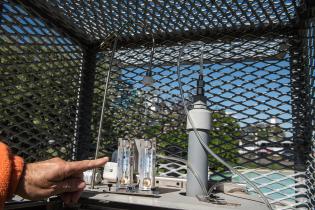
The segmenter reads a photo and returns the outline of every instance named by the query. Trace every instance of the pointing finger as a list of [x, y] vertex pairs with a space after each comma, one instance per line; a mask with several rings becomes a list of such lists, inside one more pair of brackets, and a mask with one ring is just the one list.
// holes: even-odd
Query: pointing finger
[[108, 157], [104, 157], [99, 159], [93, 160], [87, 160], [79, 161], [67, 162], [65, 171], [66, 177], [68, 177], [72, 175], [77, 173], [81, 173], [85, 171], [103, 166], [109, 160]]

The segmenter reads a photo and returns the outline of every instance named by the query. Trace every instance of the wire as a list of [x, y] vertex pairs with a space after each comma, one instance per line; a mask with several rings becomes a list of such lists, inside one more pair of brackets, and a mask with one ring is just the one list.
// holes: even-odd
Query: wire
[[205, 43], [200, 41], [202, 43], [200, 51], [200, 73], [199, 74], [203, 76], [203, 68], [204, 64], [203, 63], [203, 59], [204, 49]]
[[202, 137], [197, 130], [191, 117], [186, 104], [185, 100], [184, 93], [181, 81], [180, 64], [180, 60], [184, 50], [186, 47], [192, 44], [198, 43], [202, 43], [204, 46], [204, 43], [200, 41], [201, 42], [194, 42], [188, 43], [181, 48], [178, 56], [177, 65], [177, 73], [178, 77], [177, 77], [179, 85], [181, 98], [184, 108], [184, 110], [196, 136], [199, 142], [209, 154], [219, 161], [222, 164], [235, 174], [236, 174], [243, 179], [259, 194], [266, 205], [269, 209], [273, 210], [273, 209], [267, 198], [255, 184], [245, 176], [239, 172], [221, 158], [210, 149], [207, 144], [205, 144]]
[[155, 51], [155, 39], [151, 30], [152, 44], [150, 55], [149, 68], [148, 76], [152, 76], [152, 70], [153, 62], [153, 58]]

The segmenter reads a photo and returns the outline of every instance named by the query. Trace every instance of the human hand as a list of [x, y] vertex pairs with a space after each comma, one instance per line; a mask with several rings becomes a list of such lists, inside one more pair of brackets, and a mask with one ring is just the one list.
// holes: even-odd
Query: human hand
[[63, 160], [59, 158], [55, 158], [48, 160], [34, 163], [26, 164], [23, 174], [19, 182], [17, 189], [16, 194], [24, 198], [32, 200], [37, 200], [49, 197], [53, 195], [62, 195], [61, 197], [66, 204], [70, 204], [75, 203], [79, 200], [81, 192], [82, 192], [86, 185], [83, 179], [83, 172], [87, 170], [103, 166], [108, 161], [107, 157], [94, 160], [88, 160], [69, 162]]

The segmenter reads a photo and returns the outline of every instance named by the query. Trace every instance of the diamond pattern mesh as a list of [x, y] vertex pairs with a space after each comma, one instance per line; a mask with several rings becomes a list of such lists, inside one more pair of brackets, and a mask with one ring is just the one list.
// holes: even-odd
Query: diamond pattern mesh
[[[270, 202], [274, 205], [275, 209], [307, 209], [305, 195], [305, 191], [301, 191], [297, 190], [301, 185], [305, 186], [304, 179], [299, 178], [305, 176], [303, 172], [294, 173], [291, 171], [275, 171], [277, 170], [269, 171], [258, 170], [254, 169], [244, 170], [241, 169], [242, 173], [255, 183], [270, 200]], [[238, 176], [233, 176], [232, 180], [236, 182], [242, 182]], [[250, 193], [255, 191], [251, 188], [249, 188]]]
[[[176, 70], [177, 59], [180, 48], [192, 40], [204, 41], [204, 69], [205, 91], [208, 107], [212, 114], [212, 127], [209, 146], [220, 156], [235, 167], [257, 171], [262, 180], [269, 179], [268, 184], [256, 181], [274, 203], [286, 209], [302, 207], [306, 202], [310, 209], [315, 205], [314, 196], [314, 75], [314, 23], [309, 21], [304, 36], [299, 34], [307, 14], [304, 0], [254, 0], [164, 1], [160, 0], [148, 1], [70, 1], [66, 0], [9, 1], [5, 0], [0, 3], [1, 14], [0, 31], [1, 40], [0, 87], [0, 135], [13, 149], [16, 153], [31, 161], [58, 156], [67, 159], [75, 158], [77, 147], [86, 149], [85, 156], [94, 157], [103, 94], [108, 73], [111, 51], [97, 48], [112, 31], [119, 31], [118, 49], [114, 57], [102, 130], [101, 155], [110, 155], [117, 147], [117, 138], [157, 138], [158, 154], [187, 158], [187, 144], [186, 121], [179, 93]], [[191, 104], [195, 92], [199, 66], [199, 46], [193, 46], [184, 50], [181, 65], [182, 82], [187, 103]], [[158, 173], [163, 176], [185, 177], [187, 170], [182, 163], [159, 158], [158, 163]], [[213, 158], [209, 157], [209, 170], [213, 181], [232, 179], [232, 175]], [[152, 45], [150, 32], [155, 37], [156, 43], [152, 69], [153, 84], [145, 87], [143, 79], [150, 67], [150, 50]], [[82, 94], [82, 88], [92, 81], [80, 81], [93, 76], [93, 55], [86, 55], [97, 50], [95, 77], [93, 92]], [[296, 183], [288, 185], [282, 178], [274, 177], [278, 169]], [[89, 110], [89, 98], [81, 98], [92, 94], [93, 107]], [[83, 61], [83, 51], [90, 61]], [[281, 194], [281, 199], [272, 196]], [[92, 120], [88, 120], [92, 112]]]
[[[292, 137], [296, 135], [297, 130], [292, 120], [297, 104], [292, 104], [292, 97], [298, 97], [292, 76], [295, 70], [292, 65], [297, 62], [295, 55], [297, 49], [291, 44], [296, 37], [290, 33], [283, 35], [269, 33], [262, 36], [245, 35], [241, 37], [222, 36], [222, 39], [213, 40], [205, 38], [201, 41], [207, 43], [204, 49], [204, 71], [206, 84], [205, 91], [208, 101], [208, 107], [212, 112], [212, 129], [210, 133], [210, 147], [219, 155], [235, 167], [240, 168], [258, 169], [256, 173], [267, 173], [258, 182], [270, 199], [276, 199], [272, 202], [277, 205], [295, 208], [305, 206], [294, 197], [305, 198], [305, 189], [303, 173], [294, 174], [296, 158], [302, 156], [295, 151], [296, 140]], [[127, 136], [131, 138], [156, 137], [158, 141], [158, 150], [160, 154], [183, 158], [187, 158], [187, 146], [186, 121], [179, 93], [176, 71], [176, 66], [179, 49], [183, 44], [168, 41], [155, 48], [152, 71], [154, 82], [151, 87], [143, 85], [143, 79], [149, 68], [150, 52], [150, 43], [140, 46], [136, 44], [119, 48], [115, 55], [113, 69], [110, 82], [108, 100], [103, 128], [102, 154], [110, 154], [116, 147], [117, 138]], [[187, 102], [192, 103], [192, 96], [195, 92], [199, 66], [199, 46], [189, 48], [183, 52], [181, 69], [183, 85]], [[158, 171], [161, 176], [185, 177], [187, 170], [180, 162], [159, 159]], [[110, 52], [99, 53], [99, 59], [105, 62], [99, 62], [97, 70], [97, 80], [99, 85], [95, 92], [103, 92], [109, 63], [105, 58], [109, 58]], [[209, 163], [213, 181], [225, 179], [231, 176], [224, 167], [209, 156]], [[296, 179], [299, 183], [286, 186], [287, 178], [277, 177], [277, 170], [284, 170], [293, 174], [289, 181]], [[94, 124], [97, 129], [101, 104], [102, 94], [94, 101], [96, 119]], [[270, 184], [262, 183], [268, 178], [273, 180]], [[282, 186], [276, 193], [270, 190]]]
[[73, 44], [69, 38], [62, 35], [39, 19], [33, 16], [20, 6], [8, 1], [2, 3], [0, 35], [1, 39], [0, 53], [1, 51], [0, 76], [0, 133], [1, 139], [5, 140], [17, 154], [22, 155], [27, 161], [31, 161], [48, 158], [54, 156], [60, 156], [67, 159], [71, 158], [74, 135], [75, 114], [80, 78], [80, 70], [82, 55], [81, 50], [77, 45]]
[[[227, 30], [246, 27], [256, 28], [260, 26], [283, 25], [289, 24], [293, 22], [297, 12], [297, 8], [300, 4], [298, 0], [276, 0], [272, 1], [268, 0], [235, 1], [231, 0], [215, 0], [181, 1], [173, 0], [169, 1], [157, 0], [151, 1], [147, 0], [141, 1], [132, 1], [128, 0], [118, 1], [77, 1], [55, 0], [50, 2], [50, 7], [60, 10], [76, 24], [83, 31], [84, 31], [96, 40], [103, 38], [108, 34], [119, 29], [126, 24], [132, 24], [131, 29], [123, 30], [122, 34], [126, 39], [131, 38], [136, 35], [145, 35], [145, 31], [143, 27], [132, 23], [141, 22], [145, 22], [154, 33], [164, 36], [173, 32], [182, 33], [205, 30], [215, 31], [220, 30]], [[45, 1], [36, 1], [40, 4]]]
[[[229, 42], [224, 42], [225, 38], [216, 41], [204, 39], [207, 44], [204, 51], [204, 70], [206, 85], [205, 89], [209, 108], [213, 113], [213, 127], [211, 145], [219, 151], [222, 156], [236, 160], [238, 165], [255, 167], [259, 166], [277, 169], [292, 168], [294, 152], [292, 142], [292, 118], [290, 66], [290, 55], [286, 52], [290, 46], [288, 40], [290, 36], [276, 37], [272, 33], [265, 36], [255, 38], [245, 36], [240, 38], [235, 37]], [[145, 48], [131, 48], [119, 50], [116, 54], [112, 80], [109, 105], [110, 115], [106, 117], [112, 121], [122, 123], [112, 127], [113, 131], [119, 135], [131, 135], [136, 138], [151, 135], [160, 137], [160, 149], [166, 153], [186, 157], [187, 141], [185, 128], [187, 119], [183, 116], [183, 109], [180, 99], [176, 71], [176, 63], [180, 46], [176, 42], [169, 48], [170, 42], [155, 49], [153, 74], [154, 84], [150, 87], [143, 86], [143, 78], [148, 68], [150, 51]], [[186, 49], [183, 59], [182, 71], [184, 87], [187, 101], [191, 102], [192, 96], [195, 92], [199, 54], [196, 48]]]

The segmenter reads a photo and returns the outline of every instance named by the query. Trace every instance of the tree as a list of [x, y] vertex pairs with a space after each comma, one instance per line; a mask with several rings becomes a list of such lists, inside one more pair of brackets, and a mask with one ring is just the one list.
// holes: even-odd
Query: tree
[[284, 131], [279, 125], [275, 124], [257, 123], [259, 124], [250, 125], [244, 128], [243, 129], [243, 134], [244, 138], [247, 142], [244, 143], [256, 143], [259, 141], [267, 141], [271, 143], [274, 143], [281, 142], [285, 136], [285, 132]]
[[[67, 159], [71, 158], [73, 136], [74, 132], [75, 109], [77, 101], [77, 92], [79, 85], [79, 80], [78, 76], [80, 71], [79, 64], [76, 60], [81, 56], [79, 49], [66, 51], [62, 46], [58, 46], [46, 44], [30, 45], [17, 36], [15, 41], [11, 41], [16, 36], [11, 36], [9, 40], [5, 35], [0, 40], [1, 64], [0, 73], [1, 77], [0, 82], [0, 134], [4, 140], [8, 142], [16, 153], [23, 156], [27, 161], [31, 161], [48, 158], [55, 155]], [[55, 144], [50, 145], [48, 140], [54, 140]]]
[[[238, 164], [239, 142], [241, 137], [241, 133], [239, 124], [238, 124], [236, 119], [232, 117], [225, 114], [224, 111], [212, 112], [212, 128], [210, 132], [210, 138], [209, 147], [218, 155], [226, 161], [232, 164]], [[227, 169], [220, 163], [212, 157], [209, 157], [209, 167], [211, 171], [216, 172]]]

